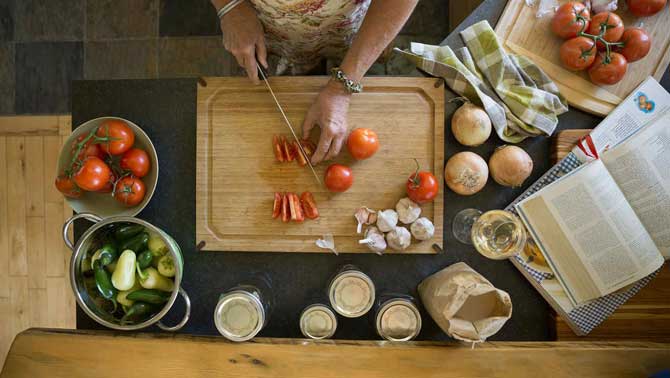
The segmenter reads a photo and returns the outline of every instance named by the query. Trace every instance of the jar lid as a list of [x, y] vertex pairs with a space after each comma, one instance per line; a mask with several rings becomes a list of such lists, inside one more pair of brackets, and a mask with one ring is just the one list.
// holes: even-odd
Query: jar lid
[[383, 338], [390, 341], [406, 341], [411, 340], [419, 334], [422, 326], [421, 316], [415, 305], [410, 301], [403, 299], [390, 299], [383, 304], [377, 313], [376, 320], [376, 328], [379, 335]]
[[365, 314], [372, 308], [375, 298], [375, 288], [371, 279], [365, 274], [356, 270], [349, 270], [341, 273], [336, 276], [331, 283], [329, 291], [329, 297], [331, 305], [336, 312], [345, 317], [352, 318], [359, 317]]
[[302, 313], [300, 319], [300, 327], [302, 334], [306, 337], [314, 339], [323, 339], [331, 337], [335, 333], [337, 326], [337, 320], [335, 315], [329, 307], [319, 304], [314, 304], [305, 308]]
[[241, 290], [228, 293], [222, 296], [216, 307], [214, 317], [215, 324], [218, 330], [223, 336], [232, 341], [245, 341], [254, 337], [262, 328], [264, 324], [265, 315], [263, 307], [258, 297], [246, 291]]

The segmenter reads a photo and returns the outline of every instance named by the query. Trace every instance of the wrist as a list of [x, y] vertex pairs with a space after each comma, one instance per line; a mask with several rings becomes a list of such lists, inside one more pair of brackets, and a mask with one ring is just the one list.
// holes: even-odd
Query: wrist
[[331, 78], [323, 89], [327, 92], [332, 95], [349, 99], [351, 98], [352, 94], [348, 92], [345, 88], [342, 83], [332, 78]]

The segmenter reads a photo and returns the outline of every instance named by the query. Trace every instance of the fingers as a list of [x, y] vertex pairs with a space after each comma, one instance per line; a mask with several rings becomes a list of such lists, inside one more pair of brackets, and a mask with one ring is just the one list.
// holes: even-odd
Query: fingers
[[332, 136], [325, 132], [322, 132], [317, 148], [312, 157], [311, 160], [312, 165], [315, 165], [319, 163], [324, 160], [324, 158], [328, 151], [333, 140]]
[[247, 72], [248, 76], [254, 84], [259, 84], [257, 63], [255, 55], [255, 49], [251, 48], [245, 52], [243, 59], [243, 66]]
[[261, 36], [256, 44], [256, 56], [259, 62], [263, 67], [267, 69], [268, 68], [267, 57], [267, 51], [264, 39], [264, 38], [261, 34]]
[[313, 105], [308, 111], [305, 117], [302, 128], [302, 138], [304, 139], [308, 139], [311, 131], [314, 126], [316, 122], [316, 112], [312, 109], [314, 109]]
[[344, 141], [344, 135], [337, 135], [333, 140], [328, 151], [328, 152], [325, 157], [324, 160], [330, 160], [336, 157], [339, 153], [343, 145]]

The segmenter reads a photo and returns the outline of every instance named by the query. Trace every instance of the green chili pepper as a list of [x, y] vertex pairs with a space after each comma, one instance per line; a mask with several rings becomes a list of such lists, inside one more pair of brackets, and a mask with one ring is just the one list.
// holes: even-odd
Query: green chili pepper
[[100, 262], [103, 267], [111, 263], [117, 259], [118, 255], [116, 247], [110, 243], [105, 243], [100, 250]]
[[153, 304], [161, 304], [166, 302], [170, 298], [171, 294], [170, 292], [166, 292], [154, 289], [140, 289], [127, 294], [126, 298], [130, 300], [135, 301], [145, 302]]
[[145, 250], [144, 252], [140, 253], [137, 257], [137, 262], [139, 265], [141, 269], [147, 268], [151, 263], [153, 259], [153, 255], [151, 251], [149, 250]]
[[101, 296], [113, 302], [114, 306], [114, 312], [116, 309], [116, 301], [115, 299], [117, 292], [113, 285], [109, 274], [102, 265], [98, 259], [93, 266], [95, 283], [99, 293], [101, 294]]
[[119, 246], [119, 250], [123, 251], [127, 250], [131, 250], [134, 252], [139, 253], [139, 251], [143, 251], [147, 248], [147, 244], [149, 239], [149, 234], [146, 232], [142, 232], [129, 239], [122, 241]]
[[128, 225], [124, 225], [118, 228], [114, 232], [114, 236], [117, 241], [123, 241], [129, 239], [143, 231], [144, 231], [144, 226], [137, 224], [132, 224]]
[[141, 316], [150, 314], [157, 311], [158, 306], [149, 303], [141, 302], [136, 302], [128, 308], [124, 316], [120, 320], [121, 324], [125, 324], [129, 323], [129, 319], [133, 319], [138, 320]]

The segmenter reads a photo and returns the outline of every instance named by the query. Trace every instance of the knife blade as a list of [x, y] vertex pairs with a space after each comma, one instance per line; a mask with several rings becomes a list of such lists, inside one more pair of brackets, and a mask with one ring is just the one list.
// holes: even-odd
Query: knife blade
[[290, 131], [300, 150], [299, 152], [304, 156], [307, 163], [317, 182], [321, 185], [321, 181], [318, 176], [313, 166], [300, 141], [284, 111], [269, 83], [266, 74], [258, 63], [256, 63], [258, 69], [265, 84], [273, 98], [273, 99], [283, 118]]

